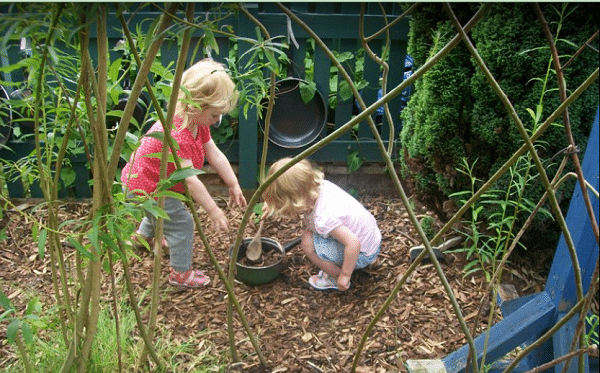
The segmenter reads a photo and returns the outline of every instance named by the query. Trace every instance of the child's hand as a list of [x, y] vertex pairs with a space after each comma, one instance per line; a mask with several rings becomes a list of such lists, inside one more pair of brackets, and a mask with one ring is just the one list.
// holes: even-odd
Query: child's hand
[[214, 209], [208, 213], [208, 215], [216, 231], [227, 231], [228, 229], [228, 220], [224, 212], [219, 207], [215, 207], [215, 209]]
[[267, 217], [271, 214], [271, 212], [270, 208], [266, 202], [263, 202], [262, 209], [262, 215], [261, 219], [263, 219]]
[[341, 273], [340, 273], [337, 279], [337, 285], [339, 290], [343, 291], [348, 290], [350, 282], [350, 276], [345, 275]]
[[239, 184], [237, 185], [229, 188], [229, 204], [233, 205], [234, 206], [245, 207], [247, 204], [246, 200], [240, 187]]

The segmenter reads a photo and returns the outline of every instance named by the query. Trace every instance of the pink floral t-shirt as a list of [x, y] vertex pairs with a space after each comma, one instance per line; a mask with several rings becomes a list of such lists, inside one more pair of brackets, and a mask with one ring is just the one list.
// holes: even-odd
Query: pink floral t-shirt
[[360, 242], [360, 251], [368, 256], [376, 252], [381, 242], [381, 233], [377, 225], [376, 219], [364, 206], [348, 193], [330, 181], [323, 180], [319, 196], [316, 203], [313, 214], [314, 228], [317, 233], [323, 236], [328, 236], [332, 230], [340, 226], [345, 226], [357, 236]]
[[[162, 151], [162, 141], [152, 137], [144, 136], [139, 147], [133, 154], [131, 159], [122, 170], [121, 179], [129, 191], [141, 190], [147, 193], [153, 193], [156, 189], [159, 180], [160, 172], [160, 155]], [[179, 129], [182, 122], [181, 118], [175, 116], [174, 121], [175, 128], [171, 134], [173, 138], [178, 144], [179, 148], [177, 152], [178, 156], [183, 159], [191, 159], [194, 168], [199, 169], [203, 168], [205, 156], [204, 144], [211, 140], [210, 127], [199, 126], [196, 138], [195, 139], [189, 128]], [[164, 132], [160, 122], [157, 122], [149, 129], [148, 133], [155, 132]], [[180, 182], [170, 189], [180, 193], [184, 193], [184, 185]], [[169, 162], [167, 169], [167, 176], [177, 169], [173, 162]]]

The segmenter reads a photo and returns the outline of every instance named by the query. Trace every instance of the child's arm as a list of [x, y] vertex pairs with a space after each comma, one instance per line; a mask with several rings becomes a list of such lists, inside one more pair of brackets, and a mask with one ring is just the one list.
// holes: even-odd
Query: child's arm
[[360, 242], [358, 238], [351, 230], [344, 226], [340, 226], [330, 231], [330, 236], [332, 237], [344, 245], [344, 261], [337, 279], [338, 288], [341, 290], [348, 290], [351, 275], [355, 267], [360, 250]]
[[237, 178], [227, 158], [216, 145], [213, 140], [211, 140], [204, 144], [206, 158], [208, 162], [217, 172], [223, 181], [225, 182], [229, 189], [230, 201], [234, 204], [242, 207], [246, 207], [246, 201], [238, 182]]
[[[203, 207], [207, 212], [216, 229], [219, 230], [228, 230], [228, 220], [225, 214], [218, 206], [209, 193], [205, 186], [195, 174], [185, 179], [192, 197], [194, 201]], [[189, 159], [181, 159], [182, 168], [189, 167], [193, 167], [192, 161]]]

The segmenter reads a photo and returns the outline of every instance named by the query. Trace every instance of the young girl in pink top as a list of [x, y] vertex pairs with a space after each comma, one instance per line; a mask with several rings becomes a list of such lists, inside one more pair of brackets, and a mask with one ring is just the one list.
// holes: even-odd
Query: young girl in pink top
[[[173, 122], [174, 127], [171, 133], [179, 148], [177, 152], [183, 167], [203, 168], [205, 158], [229, 187], [230, 203], [244, 207], [246, 203], [237, 179], [227, 159], [211, 139], [210, 126], [220, 121], [222, 114], [230, 112], [237, 103], [237, 93], [234, 85], [223, 65], [210, 59], [203, 59], [192, 66], [183, 73]], [[166, 197], [164, 210], [170, 218], [164, 220], [164, 236], [170, 252], [169, 284], [191, 287], [199, 287], [209, 284], [209, 278], [200, 271], [191, 268], [195, 227], [192, 215], [179, 199]], [[156, 138], [144, 136], [140, 145], [122, 171], [121, 178], [125, 189], [130, 193], [152, 197], [158, 185], [161, 164], [160, 159], [163, 143]], [[196, 175], [185, 179], [193, 200], [206, 211], [214, 227], [218, 230], [228, 230], [228, 219], [212, 198], [206, 188]], [[154, 238], [156, 223], [156, 217], [147, 212], [134, 238], [138, 243], [140, 238], [148, 241]], [[163, 128], [161, 122], [156, 122], [148, 132], [162, 132]], [[184, 185], [180, 183], [170, 189], [184, 194]], [[170, 162], [167, 167], [167, 174], [171, 174], [176, 168], [175, 164]]]
[[[381, 234], [374, 216], [354, 198], [335, 184], [323, 179], [324, 174], [306, 160], [302, 160], [278, 177], [262, 194], [264, 200], [263, 209], [266, 215], [273, 214], [280, 215], [290, 218], [297, 218], [303, 215], [304, 229], [300, 246], [306, 255], [321, 271], [309, 279], [310, 285], [319, 290], [331, 289], [346, 290], [350, 287], [350, 278], [355, 268], [363, 268], [374, 262], [380, 250]], [[269, 169], [268, 177], [291, 161], [291, 158], [283, 158], [274, 163]]]

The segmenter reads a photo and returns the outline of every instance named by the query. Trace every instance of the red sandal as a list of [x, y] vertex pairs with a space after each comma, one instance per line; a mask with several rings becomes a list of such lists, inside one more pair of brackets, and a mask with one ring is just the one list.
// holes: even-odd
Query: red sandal
[[181, 286], [193, 288], [197, 288], [208, 285], [210, 282], [210, 278], [201, 271], [191, 269], [185, 272], [176, 272], [171, 267], [169, 278], [169, 284], [175, 286]]

